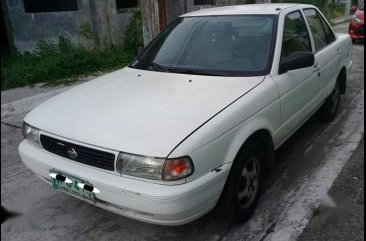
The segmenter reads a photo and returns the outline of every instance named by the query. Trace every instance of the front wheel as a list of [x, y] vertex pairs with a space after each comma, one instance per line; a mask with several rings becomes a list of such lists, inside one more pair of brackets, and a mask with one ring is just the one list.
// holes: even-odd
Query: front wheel
[[244, 146], [244, 147], [235, 160], [232, 166], [223, 191], [218, 204], [218, 211], [222, 219], [224, 219], [233, 225], [244, 221], [251, 216], [259, 199], [262, 182], [262, 172], [264, 156], [262, 147], [258, 142], [253, 142]]
[[326, 100], [322, 107], [320, 108], [319, 113], [320, 118], [324, 121], [329, 122], [333, 120], [336, 116], [339, 107], [340, 101], [340, 88], [339, 81], [337, 81], [333, 90], [331, 94]]

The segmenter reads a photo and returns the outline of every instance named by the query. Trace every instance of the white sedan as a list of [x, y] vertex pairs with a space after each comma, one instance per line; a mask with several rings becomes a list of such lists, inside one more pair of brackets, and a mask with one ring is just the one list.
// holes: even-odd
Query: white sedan
[[333, 120], [337, 112], [341, 94], [345, 94], [347, 74], [351, 65], [351, 38], [347, 35], [335, 34], [327, 21], [317, 8], [311, 5], [291, 4], [268, 4], [235, 6], [207, 9], [185, 14], [174, 21], [144, 49], [129, 66], [78, 86], [55, 97], [38, 106], [25, 117], [23, 127], [24, 140], [19, 147], [20, 156], [26, 166], [55, 188], [100, 207], [133, 219], [160, 225], [180, 225], [193, 221], [218, 206], [225, 219], [232, 223], [242, 222], [252, 214], [260, 195], [264, 171], [274, 166], [274, 151], [310, 117], [316, 112], [326, 121]]

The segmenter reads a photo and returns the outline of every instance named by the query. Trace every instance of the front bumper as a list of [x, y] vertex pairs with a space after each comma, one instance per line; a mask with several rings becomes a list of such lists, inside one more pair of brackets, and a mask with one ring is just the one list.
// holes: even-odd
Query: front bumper
[[184, 184], [176, 185], [163, 185], [124, 177], [112, 174], [100, 169], [75, 162], [58, 156], [36, 147], [25, 140], [19, 145], [19, 150], [20, 156], [25, 165], [44, 180], [51, 184], [49, 174], [49, 170], [53, 168], [58, 170], [75, 176], [87, 181], [100, 190], [100, 193], [95, 194], [97, 203], [86, 201], [97, 206], [124, 216], [137, 220], [153, 224], [174, 226], [188, 223], [202, 216], [214, 208], [219, 198], [227, 177], [231, 164], [227, 164], [222, 167], [220, 172], [213, 171], [193, 181]]
[[350, 22], [349, 29], [349, 33], [353, 41], [354, 40], [364, 39], [364, 23], [360, 24], [355, 24], [357, 23]]

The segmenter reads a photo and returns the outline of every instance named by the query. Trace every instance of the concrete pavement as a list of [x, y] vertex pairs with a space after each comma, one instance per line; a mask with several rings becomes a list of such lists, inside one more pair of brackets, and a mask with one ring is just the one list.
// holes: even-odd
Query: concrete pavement
[[326, 241], [330, 240], [335, 241], [342, 241], [346, 240], [353, 241], [364, 241], [364, 142], [363, 140], [334, 183], [328, 194], [331, 200], [322, 204], [315, 212], [309, 223], [297, 241]]
[[352, 17], [352, 15], [348, 15], [350, 16], [344, 16], [333, 19], [330, 20], [330, 23], [334, 25], [338, 25], [344, 23], [344, 22], [348, 22]]

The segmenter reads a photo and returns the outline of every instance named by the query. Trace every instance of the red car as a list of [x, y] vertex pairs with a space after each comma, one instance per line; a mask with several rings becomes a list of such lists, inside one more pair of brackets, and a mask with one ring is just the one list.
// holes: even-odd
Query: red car
[[353, 6], [352, 11], [354, 14], [350, 23], [349, 28], [349, 33], [351, 37], [353, 42], [360, 39], [364, 40], [364, 2], [362, 2], [358, 7], [354, 7]]

